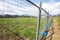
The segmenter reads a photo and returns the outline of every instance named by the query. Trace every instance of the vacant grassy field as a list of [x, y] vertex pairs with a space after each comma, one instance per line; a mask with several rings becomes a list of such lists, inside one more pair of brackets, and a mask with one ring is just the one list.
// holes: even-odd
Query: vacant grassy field
[[60, 26], [60, 17], [57, 17], [57, 21], [59, 26]]
[[[31, 17], [20, 17], [18, 18], [0, 18], [0, 35], [4, 33], [3, 32], [2, 30], [5, 30], [4, 27], [7, 28], [7, 31], [12, 31], [16, 33], [17, 34], [13, 34], [14, 36], [19, 34], [20, 35], [21, 35], [30, 39], [31, 40], [35, 40], [36, 32], [37, 22], [37, 18]], [[41, 20], [41, 29], [43, 25], [43, 20]]]

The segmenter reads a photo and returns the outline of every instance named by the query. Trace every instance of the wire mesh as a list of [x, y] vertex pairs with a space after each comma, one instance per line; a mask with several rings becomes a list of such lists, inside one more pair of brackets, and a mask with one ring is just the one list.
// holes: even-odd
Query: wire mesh
[[[9, 31], [9, 33], [12, 32], [12, 34], [11, 35], [13, 35], [13, 36], [24, 36], [22, 37], [24, 39], [25, 38], [25, 39], [29, 39], [29, 40], [35, 40], [36, 37], [36, 28], [37, 28], [37, 16], [38, 16], [39, 12], [38, 8], [35, 7], [36, 7], [29, 3], [29, 2], [27, 2], [26, 0], [0, 0], [0, 15], [4, 17], [7, 17], [7, 18], [0, 18], [0, 21], [1, 23], [0, 23], [0, 28], [2, 26], [2, 32], [0, 34], [2, 34], [3, 33], [4, 35], [5, 31], [4, 30], [6, 29], [6, 31]], [[41, 15], [41, 23], [40, 24], [41, 24], [40, 31], [44, 31], [45, 29], [44, 26], [48, 24], [46, 23], [46, 19], [48, 15], [47, 14], [46, 15], [44, 11], [43, 10]], [[39, 0], [37, 1], [37, 0], [35, 0], [36, 2], [34, 2], [37, 5], [37, 3], [39, 3]], [[13, 17], [13, 18], [9, 18], [9, 16]], [[47, 20], [47, 22], [49, 22], [49, 20]], [[18, 40], [17, 38], [16, 40]], [[31, 0], [32, 1], [32, 0]], [[17, 16], [18, 16], [18, 17]], [[16, 18], [17, 17], [17, 18]], [[41, 36], [41, 35], [40, 36]]]

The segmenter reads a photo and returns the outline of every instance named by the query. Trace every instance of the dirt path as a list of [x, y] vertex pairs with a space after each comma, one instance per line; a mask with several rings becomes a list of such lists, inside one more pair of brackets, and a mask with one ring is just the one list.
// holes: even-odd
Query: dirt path
[[53, 22], [54, 22], [53, 28], [54, 26], [54, 32], [55, 32], [53, 36], [52, 40], [60, 40], [60, 30], [58, 29], [59, 27], [57, 23], [57, 20], [55, 18]]

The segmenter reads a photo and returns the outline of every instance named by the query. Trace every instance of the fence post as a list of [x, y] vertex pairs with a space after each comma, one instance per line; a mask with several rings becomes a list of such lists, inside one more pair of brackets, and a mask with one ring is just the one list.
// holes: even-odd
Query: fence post
[[38, 17], [37, 26], [36, 38], [36, 40], [39, 40], [39, 32], [40, 28], [41, 18], [41, 12], [42, 4], [42, 0], [40, 0], [40, 4], [38, 5], [40, 5], [39, 9], [39, 13]]

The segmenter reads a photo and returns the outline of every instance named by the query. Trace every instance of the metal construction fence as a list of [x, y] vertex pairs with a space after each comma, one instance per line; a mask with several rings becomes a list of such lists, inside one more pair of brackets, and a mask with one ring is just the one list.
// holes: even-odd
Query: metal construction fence
[[[0, 40], [52, 40], [52, 35], [54, 34], [54, 28], [53, 28], [53, 18], [52, 15], [50, 15], [48, 11], [45, 10], [44, 8], [42, 8], [42, 6], [43, 4], [42, 4], [42, 0], [35, 0], [35, 1], [32, 1], [32, 0], [0, 0], [0, 13], [1, 14], [0, 17], [3, 17], [3, 19], [2, 18], [0, 18], [0, 20], [6, 21], [7, 20], [7, 21], [11, 21], [4, 24], [4, 22], [3, 22], [3, 24], [0, 23], [0, 28], [1, 28], [0, 32], [2, 32], [2, 33], [0, 33], [1, 35], [0, 35]], [[39, 5], [35, 3], [39, 3]], [[14, 35], [14, 36], [11, 36], [11, 35]], [[5, 27], [4, 25], [6, 25]], [[35, 2], [35, 1], [37, 1]], [[11, 29], [10, 29], [11, 28]]]

